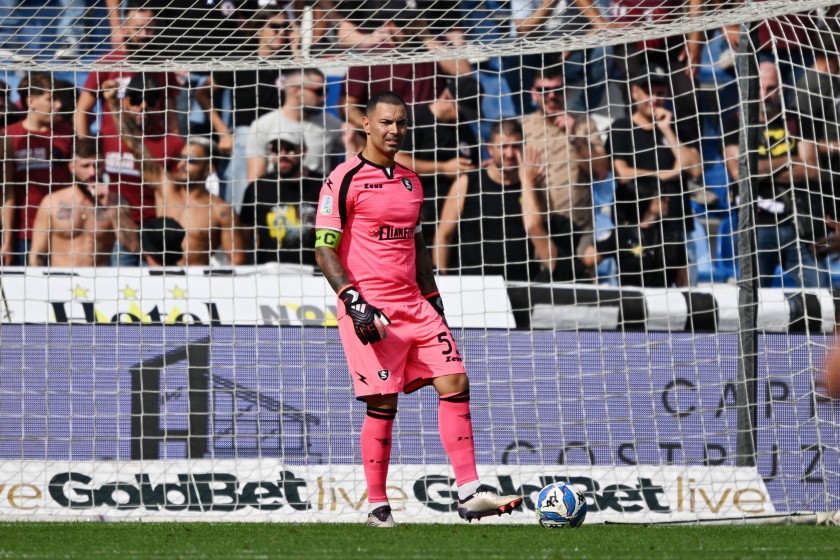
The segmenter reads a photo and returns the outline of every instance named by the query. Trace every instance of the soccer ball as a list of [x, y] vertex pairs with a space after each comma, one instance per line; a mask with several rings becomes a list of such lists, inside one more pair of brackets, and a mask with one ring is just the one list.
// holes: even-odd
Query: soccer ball
[[573, 485], [563, 482], [557, 482], [547, 486], [540, 491], [536, 503], [536, 514], [538, 522], [544, 527], [555, 528], [569, 527], [574, 528], [580, 526], [584, 521], [588, 508], [586, 500], [582, 492]]

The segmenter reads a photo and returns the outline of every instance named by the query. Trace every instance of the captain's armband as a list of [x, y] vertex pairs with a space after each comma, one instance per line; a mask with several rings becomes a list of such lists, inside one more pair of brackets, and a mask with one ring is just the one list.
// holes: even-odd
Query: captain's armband
[[337, 249], [340, 243], [342, 235], [341, 232], [333, 230], [325, 230], [316, 230], [315, 247], [323, 246]]

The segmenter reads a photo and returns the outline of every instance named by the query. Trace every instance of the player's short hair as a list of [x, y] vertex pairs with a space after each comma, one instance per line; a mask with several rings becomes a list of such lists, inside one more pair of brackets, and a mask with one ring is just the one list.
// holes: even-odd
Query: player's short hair
[[501, 121], [497, 121], [492, 124], [488, 138], [492, 139], [503, 132], [506, 135], [518, 135], [521, 139], [523, 136], [523, 130], [520, 120], [513, 118], [509, 118]]
[[85, 159], [96, 159], [98, 155], [98, 143], [96, 139], [91, 137], [78, 137], [75, 139], [74, 152], [75, 157]]
[[396, 93], [387, 89], [386, 91], [380, 91], [372, 95], [369, 99], [366, 106], [366, 114], [371, 114], [378, 104], [401, 105], [407, 112], [407, 106], [404, 100]]

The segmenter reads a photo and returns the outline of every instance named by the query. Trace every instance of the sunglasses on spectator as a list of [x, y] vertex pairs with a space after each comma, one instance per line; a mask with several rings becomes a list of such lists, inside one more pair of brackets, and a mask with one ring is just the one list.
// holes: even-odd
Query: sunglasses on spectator
[[209, 162], [210, 158], [208, 157], [200, 157], [192, 156], [188, 154], [180, 154], [174, 158], [180, 161], [184, 161], [188, 164], [199, 164]]
[[317, 96], [321, 97], [325, 96], [326, 91], [324, 86], [310, 86], [299, 84], [292, 84], [287, 87], [296, 87], [313, 92]]
[[550, 94], [561, 95], [563, 90], [563, 86], [557, 87], [539, 86], [535, 86], [537, 93], [544, 96]]
[[295, 145], [282, 142], [278, 146], [275, 142], [270, 145], [270, 152], [273, 154], [278, 154], [282, 153], [294, 155], [301, 152], [300, 146]]
[[146, 91], [147, 92], [139, 91], [131, 91], [126, 94], [126, 97], [132, 105], [140, 105], [145, 101], [148, 106], [156, 106], [160, 98], [160, 94], [156, 92]]
[[288, 26], [287, 24], [275, 23], [271, 23], [267, 26], [271, 31], [286, 33], [288, 30]]

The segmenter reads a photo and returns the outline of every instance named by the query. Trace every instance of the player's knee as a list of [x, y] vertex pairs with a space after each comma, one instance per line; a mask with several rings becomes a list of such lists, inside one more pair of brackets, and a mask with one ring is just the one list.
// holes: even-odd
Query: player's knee
[[368, 410], [372, 409], [385, 410], [396, 412], [398, 403], [398, 395], [395, 394], [391, 395], [373, 395], [369, 396], [364, 399]]
[[447, 395], [449, 394], [465, 392], [469, 390], [469, 381], [466, 374], [456, 374], [434, 378], [434, 386], [439, 395]]

